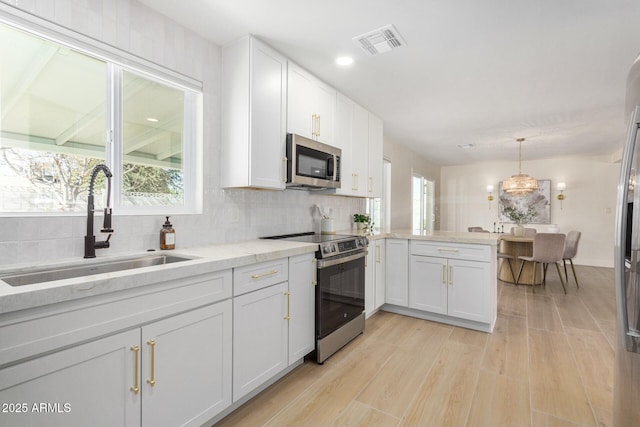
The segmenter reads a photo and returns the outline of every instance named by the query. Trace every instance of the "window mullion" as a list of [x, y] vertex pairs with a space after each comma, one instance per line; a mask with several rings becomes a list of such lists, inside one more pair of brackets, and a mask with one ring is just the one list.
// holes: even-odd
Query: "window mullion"
[[113, 197], [113, 206], [119, 211], [122, 206], [121, 202], [122, 198], [122, 179], [123, 175], [122, 162], [123, 155], [122, 150], [123, 146], [122, 139], [122, 68], [114, 64], [109, 64], [108, 110], [108, 126], [112, 141], [109, 145], [111, 151], [107, 153], [110, 162], [109, 166], [114, 176]]

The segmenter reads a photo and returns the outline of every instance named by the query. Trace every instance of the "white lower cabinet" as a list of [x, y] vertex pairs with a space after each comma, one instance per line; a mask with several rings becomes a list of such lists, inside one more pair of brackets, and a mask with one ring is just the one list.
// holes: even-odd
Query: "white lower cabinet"
[[[491, 323], [491, 301], [492, 277], [490, 260], [482, 261], [473, 261], [455, 258], [458, 256], [465, 256], [468, 249], [475, 249], [472, 245], [468, 248], [462, 245], [454, 246], [447, 246], [443, 244], [429, 245], [422, 242], [412, 242], [411, 253], [409, 291], [409, 307], [420, 310], [478, 322]], [[429, 253], [428, 250], [449, 255], [439, 257], [420, 255], [415, 253]], [[477, 257], [484, 256], [482, 251]]]
[[368, 251], [365, 272], [365, 313], [367, 318], [374, 313], [385, 303], [386, 297], [385, 281], [386, 283], [385, 240], [381, 239], [370, 243]]
[[231, 404], [231, 301], [227, 300], [138, 328], [79, 345], [2, 369], [0, 380], [0, 401], [12, 405], [23, 405], [24, 413], [2, 413], [2, 425], [93, 426], [115, 426], [200, 425]]
[[386, 303], [404, 307], [409, 307], [409, 242], [405, 239], [386, 239], [386, 282], [385, 299]]
[[[234, 320], [233, 333], [233, 402], [237, 401], [266, 382], [293, 363], [301, 359], [315, 348], [315, 286], [315, 257], [312, 253], [288, 258], [288, 281], [277, 283], [233, 298], [233, 316]], [[278, 277], [278, 268], [274, 268], [253, 276], [260, 276], [275, 272], [271, 275], [262, 277]], [[268, 265], [277, 265], [275, 261]], [[234, 269], [234, 281], [237, 274]], [[286, 258], [281, 265], [286, 265]], [[254, 269], [261, 266], [257, 264]]]
[[289, 299], [290, 303], [289, 318], [289, 354], [288, 361], [289, 365], [302, 358], [315, 349], [315, 288], [317, 284], [316, 273], [316, 261], [315, 254], [312, 253], [289, 258]]
[[288, 350], [287, 345], [287, 300], [288, 282], [277, 284], [233, 298], [233, 316], [234, 320], [233, 333], [233, 400], [236, 401], [258, 387], [279, 372], [287, 367]]

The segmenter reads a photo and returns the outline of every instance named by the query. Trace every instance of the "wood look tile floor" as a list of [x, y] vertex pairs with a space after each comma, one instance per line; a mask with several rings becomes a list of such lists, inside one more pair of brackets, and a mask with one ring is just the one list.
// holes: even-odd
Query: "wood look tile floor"
[[367, 320], [366, 331], [320, 366], [310, 360], [221, 421], [216, 426], [531, 426], [612, 426], [615, 305], [612, 269], [576, 266], [581, 288], [577, 290], [571, 274], [566, 296], [562, 290], [556, 271], [550, 268], [546, 287], [515, 286], [509, 283], [498, 282], [498, 317], [493, 334], [488, 334], [380, 311]]

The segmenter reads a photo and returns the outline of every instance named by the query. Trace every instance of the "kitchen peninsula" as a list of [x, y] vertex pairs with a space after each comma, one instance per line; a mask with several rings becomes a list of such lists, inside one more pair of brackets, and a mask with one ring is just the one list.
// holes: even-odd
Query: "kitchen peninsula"
[[385, 303], [380, 306], [382, 310], [487, 332], [492, 332], [497, 314], [497, 265], [496, 254], [500, 234], [437, 231], [426, 233], [416, 233], [409, 230], [393, 230], [387, 233], [369, 236], [372, 241], [385, 239], [385, 270], [384, 279], [376, 276], [374, 281], [384, 280], [385, 288]]

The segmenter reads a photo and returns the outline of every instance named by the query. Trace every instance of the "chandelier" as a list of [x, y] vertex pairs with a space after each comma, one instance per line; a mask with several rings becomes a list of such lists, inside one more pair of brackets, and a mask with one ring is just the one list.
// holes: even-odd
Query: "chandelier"
[[519, 152], [519, 174], [511, 176], [511, 177], [503, 182], [503, 189], [508, 193], [515, 196], [524, 196], [534, 191], [538, 190], [538, 181], [534, 178], [526, 174], [522, 174], [521, 161], [522, 147], [522, 143], [526, 138], [519, 138], [516, 140], [520, 143]]

